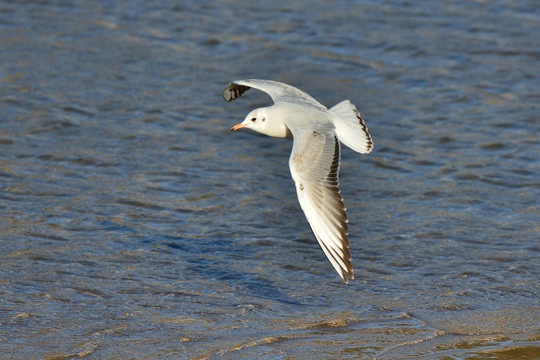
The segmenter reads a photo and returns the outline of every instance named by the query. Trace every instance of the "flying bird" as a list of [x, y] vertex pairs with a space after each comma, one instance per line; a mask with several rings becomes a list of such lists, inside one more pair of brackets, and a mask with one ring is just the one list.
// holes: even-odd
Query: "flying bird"
[[275, 103], [271, 106], [252, 110], [242, 122], [232, 127], [229, 131], [234, 131], [245, 128], [273, 137], [294, 139], [289, 162], [290, 171], [295, 184], [299, 203], [322, 250], [344, 282], [348, 283], [347, 277], [354, 279], [353, 269], [349, 247], [346, 208], [338, 186], [338, 176], [340, 164], [340, 142], [357, 152], [365, 154], [372, 151], [374, 144], [363, 119], [350, 100], [345, 100], [328, 109], [308, 94], [290, 85], [270, 80], [249, 79], [232, 81], [223, 91], [223, 98], [228, 102], [235, 100], [248, 90], [254, 88], [267, 93]]

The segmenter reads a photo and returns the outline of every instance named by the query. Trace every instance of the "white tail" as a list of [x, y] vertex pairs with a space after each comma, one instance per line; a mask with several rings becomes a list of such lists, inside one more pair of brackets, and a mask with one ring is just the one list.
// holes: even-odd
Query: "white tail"
[[329, 112], [334, 115], [334, 122], [338, 139], [345, 145], [355, 151], [361, 153], [369, 153], [373, 149], [374, 143], [363, 120], [353, 104], [348, 100], [344, 100], [328, 110]]

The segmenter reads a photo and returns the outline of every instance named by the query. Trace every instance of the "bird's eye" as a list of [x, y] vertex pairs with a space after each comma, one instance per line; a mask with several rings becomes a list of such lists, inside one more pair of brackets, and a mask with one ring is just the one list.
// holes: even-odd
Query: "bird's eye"
[[265, 118], [264, 117], [260, 120], [263, 122], [265, 122]]
[[251, 119], [252, 122], [255, 122], [256, 120], [255, 116], [254, 118]]

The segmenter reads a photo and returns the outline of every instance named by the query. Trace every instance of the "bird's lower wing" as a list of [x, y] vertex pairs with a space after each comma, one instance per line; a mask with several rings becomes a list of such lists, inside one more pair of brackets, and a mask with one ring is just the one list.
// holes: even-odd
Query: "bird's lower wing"
[[347, 276], [354, 278], [349, 249], [346, 209], [338, 187], [338, 178], [340, 158], [340, 145], [336, 135], [333, 131], [327, 130], [322, 131], [310, 129], [293, 129], [294, 144], [289, 162], [291, 173], [295, 183], [299, 201], [314, 234], [325, 254], [338, 273], [347, 284]]

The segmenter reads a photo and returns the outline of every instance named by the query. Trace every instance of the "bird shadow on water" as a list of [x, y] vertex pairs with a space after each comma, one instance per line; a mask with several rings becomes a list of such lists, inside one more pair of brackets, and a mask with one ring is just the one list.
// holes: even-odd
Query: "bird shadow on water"
[[162, 235], [152, 241], [160, 244], [161, 251], [173, 256], [183, 257], [181, 273], [184, 280], [197, 282], [202, 289], [215, 290], [215, 285], [219, 284], [220, 290], [237, 293], [239, 302], [245, 302], [246, 298], [256, 298], [266, 301], [276, 301], [284, 304], [295, 305], [301, 305], [298, 301], [292, 299], [267, 277], [257, 271], [253, 263], [256, 259], [255, 250], [239, 245], [233, 240], [225, 236], [210, 237], [203, 237], [195, 239], [178, 236]]

